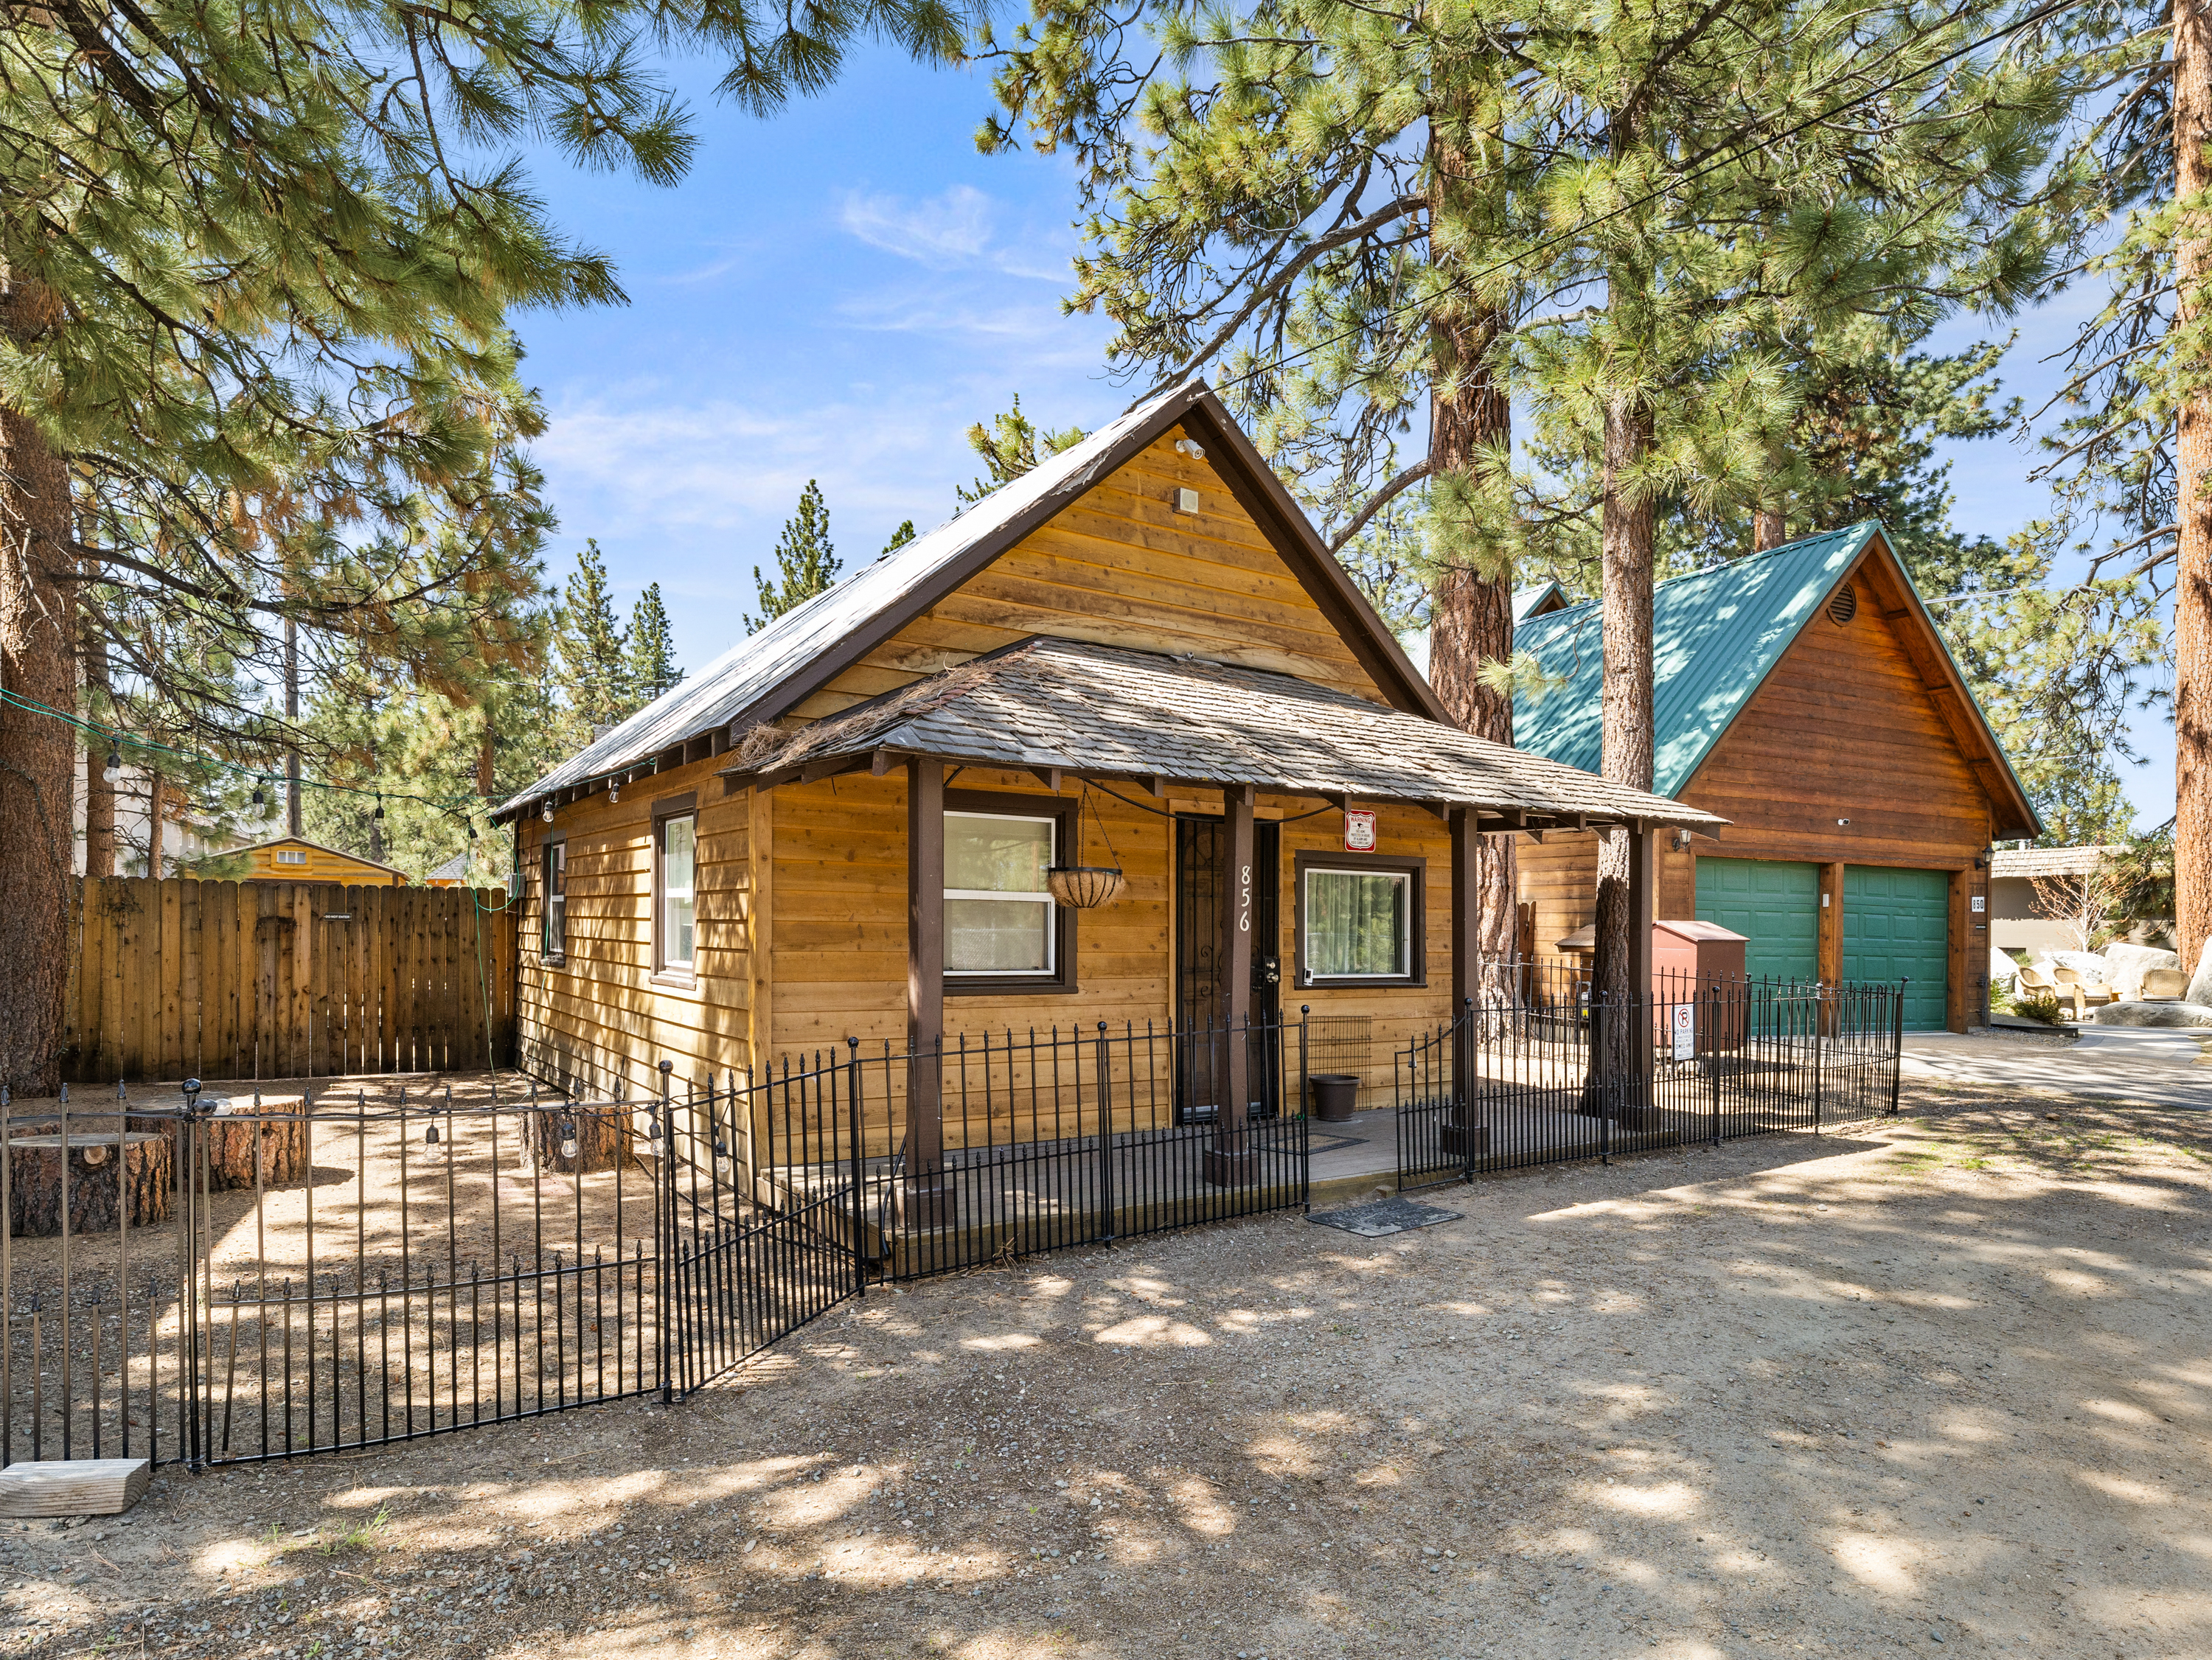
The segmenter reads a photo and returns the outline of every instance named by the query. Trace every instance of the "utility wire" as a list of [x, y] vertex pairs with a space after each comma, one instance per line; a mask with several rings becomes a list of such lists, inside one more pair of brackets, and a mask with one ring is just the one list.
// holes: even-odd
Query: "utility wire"
[[[1951, 64], [2027, 27], [2085, 3], [2089, 0], [2051, 0], [2050, 3], [1915, 70], [1865, 90], [1781, 130], [1744, 142], [1735, 149], [1719, 154], [1669, 183], [1537, 242], [1533, 246], [1451, 281], [1441, 289], [1386, 310], [1370, 323], [1332, 335], [1268, 363], [1219, 383], [1222, 387], [1236, 386], [1274, 373], [1325, 348], [1353, 337], [1401, 314], [1431, 306], [1441, 296], [1464, 290], [1486, 277], [1527, 262], [1535, 255], [1570, 241], [1603, 224], [1659, 200], [1673, 190], [1730, 165], [1762, 148], [1802, 132], [1852, 108]], [[1148, 389], [1139, 403], [1170, 385], [1187, 379], [1198, 366], [1188, 362]]]

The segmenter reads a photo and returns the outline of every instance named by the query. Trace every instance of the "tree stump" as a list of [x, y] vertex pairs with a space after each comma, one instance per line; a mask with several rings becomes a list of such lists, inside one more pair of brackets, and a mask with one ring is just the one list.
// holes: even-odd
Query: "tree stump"
[[[175, 1168], [169, 1143], [159, 1135], [145, 1132], [126, 1133], [119, 1160], [116, 1136], [71, 1132], [68, 1139], [69, 1231], [73, 1234], [116, 1231], [119, 1224], [118, 1190], [129, 1194], [131, 1225], [135, 1227], [169, 1221]], [[62, 1139], [58, 1134], [20, 1136], [9, 1140], [9, 1227], [16, 1237], [51, 1237], [62, 1233]]]
[[264, 1189], [298, 1183], [307, 1179], [309, 1165], [309, 1136], [303, 1096], [294, 1094], [262, 1094], [258, 1108], [252, 1095], [203, 1099], [198, 1133], [205, 1153], [209, 1190], [251, 1190], [256, 1185], [255, 1147], [259, 1143], [259, 1178]]
[[[627, 1160], [631, 1106], [604, 1104], [589, 1110], [557, 1103], [544, 1104], [526, 1114], [526, 1140], [534, 1166], [540, 1172], [566, 1174], [589, 1173], [615, 1169]], [[563, 1150], [573, 1142], [574, 1154]]]

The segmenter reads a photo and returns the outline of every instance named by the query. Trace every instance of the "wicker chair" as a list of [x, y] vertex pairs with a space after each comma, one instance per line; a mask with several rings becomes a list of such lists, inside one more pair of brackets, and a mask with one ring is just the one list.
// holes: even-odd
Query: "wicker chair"
[[2180, 1002], [2185, 997], [2190, 984], [2190, 976], [2182, 970], [2160, 968], [2146, 971], [2140, 996], [2144, 1002]]
[[2063, 966], [2055, 966], [2051, 972], [2061, 997], [2071, 998], [2077, 1022], [2085, 1016], [2088, 1007], [2103, 1005], [2115, 1001], [2115, 993], [2107, 985], [2085, 981], [2079, 971]]

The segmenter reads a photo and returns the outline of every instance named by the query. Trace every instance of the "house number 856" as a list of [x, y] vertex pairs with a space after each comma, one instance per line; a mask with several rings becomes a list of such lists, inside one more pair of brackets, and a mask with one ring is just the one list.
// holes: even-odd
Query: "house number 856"
[[1249, 932], [1250, 929], [1251, 866], [1246, 864], [1241, 868], [1238, 925], [1240, 932]]

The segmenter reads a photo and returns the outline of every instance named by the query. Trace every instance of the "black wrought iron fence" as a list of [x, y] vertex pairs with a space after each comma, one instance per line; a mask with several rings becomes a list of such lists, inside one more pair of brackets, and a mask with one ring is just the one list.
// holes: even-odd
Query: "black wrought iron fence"
[[[757, 1180], [778, 1208], [797, 1207], [842, 1184], [857, 1195], [851, 1229], [866, 1259], [891, 1278], [911, 1279], [1074, 1245], [1100, 1243], [1304, 1205], [1307, 1193], [1304, 1027], [1279, 1022], [1194, 1027], [1100, 1021], [1093, 1027], [968, 1033], [921, 1050], [848, 1039], [843, 1057], [824, 1051], [766, 1074], [752, 1139], [759, 1154]], [[1228, 1090], [1243, 1079], [1244, 1111], [1232, 1111]]]
[[1494, 1171], [1789, 1130], [1820, 1131], [1858, 1124], [1897, 1110], [1904, 984], [1830, 984], [1683, 973], [1660, 974], [1650, 991], [1616, 1001], [1592, 992], [1588, 974], [1569, 965], [1513, 961], [1487, 966], [1457, 1019], [1411, 1041], [1397, 1052], [1398, 1184], [1412, 1188]]
[[850, 1185], [829, 1185], [797, 1207], [770, 1209], [744, 1192], [726, 1130], [745, 1115], [750, 1093], [710, 1081], [654, 1100], [586, 1102], [538, 1097], [469, 1102], [398, 1091], [225, 1098], [194, 1092], [169, 1104], [56, 1102], [29, 1110], [0, 1098], [1, 1303], [8, 1318], [0, 1354], [0, 1459], [122, 1456], [207, 1466], [376, 1445], [651, 1393], [672, 1401], [860, 1289], [860, 1265], [850, 1241]]

